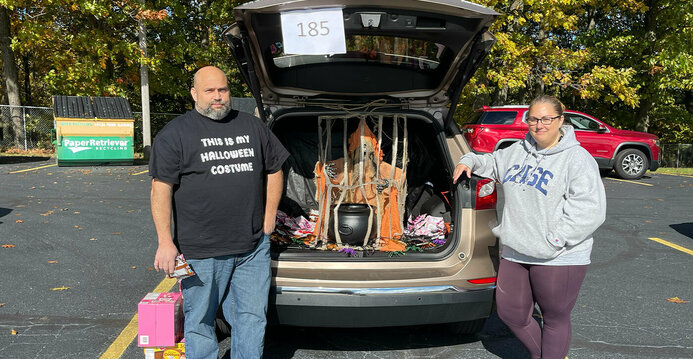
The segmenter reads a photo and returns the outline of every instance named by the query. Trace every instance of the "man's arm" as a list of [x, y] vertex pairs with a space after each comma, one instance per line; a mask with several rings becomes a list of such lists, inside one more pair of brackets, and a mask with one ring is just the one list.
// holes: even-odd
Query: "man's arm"
[[271, 233], [274, 231], [276, 220], [276, 213], [283, 190], [283, 174], [282, 169], [278, 171], [267, 175], [266, 187], [266, 201], [264, 221], [264, 233]]
[[175, 268], [175, 258], [178, 254], [178, 250], [174, 244], [171, 234], [171, 221], [173, 184], [162, 181], [155, 178], [152, 180], [151, 199], [151, 211], [157, 234], [158, 240], [158, 248], [155, 256], [154, 267], [157, 271], [162, 270], [167, 274], [172, 274]]

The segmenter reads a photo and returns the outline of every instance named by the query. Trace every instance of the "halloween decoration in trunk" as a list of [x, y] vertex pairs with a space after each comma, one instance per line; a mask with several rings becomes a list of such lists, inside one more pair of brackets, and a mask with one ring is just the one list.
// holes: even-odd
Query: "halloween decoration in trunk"
[[[365, 246], [372, 240], [373, 249], [388, 251], [404, 250], [405, 246], [399, 239], [403, 235], [402, 227], [404, 211], [404, 199], [400, 194], [406, 192], [407, 136], [407, 116], [394, 116], [395, 124], [392, 128], [392, 160], [400, 159], [401, 167], [383, 161], [383, 153], [381, 149], [383, 130], [383, 116], [377, 117], [377, 137], [366, 123], [366, 115], [354, 115], [350, 117], [323, 116], [319, 118], [319, 139], [318, 160], [314, 171], [317, 190], [316, 197], [319, 204], [319, 216], [314, 232], [316, 240], [322, 240], [326, 243], [333, 242], [340, 246], [345, 244], [342, 237], [346, 235], [349, 244]], [[345, 136], [343, 142], [345, 157], [330, 160], [331, 132], [334, 121], [344, 121]], [[347, 137], [346, 131], [348, 120], [359, 120], [358, 128]], [[399, 134], [397, 121], [403, 121], [403, 134]], [[353, 232], [365, 234], [359, 238], [354, 238]], [[402, 149], [398, 148], [402, 136]]]
[[277, 228], [271, 239], [276, 248], [337, 251], [347, 255], [360, 257], [386, 251], [390, 257], [409, 252], [439, 251], [445, 246], [452, 227], [449, 200], [448, 174], [441, 170], [445, 159], [439, 153], [436, 140], [437, 132], [421, 118], [399, 113], [348, 113], [336, 115], [322, 115], [311, 118], [300, 115], [281, 119], [275, 127], [282, 141], [292, 154], [285, 167], [286, 189], [277, 216]]

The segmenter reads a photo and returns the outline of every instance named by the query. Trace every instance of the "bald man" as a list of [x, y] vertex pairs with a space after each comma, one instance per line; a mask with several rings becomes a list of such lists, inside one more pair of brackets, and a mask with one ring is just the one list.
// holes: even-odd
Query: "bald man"
[[276, 212], [282, 191], [282, 165], [289, 154], [271, 131], [257, 117], [231, 109], [228, 83], [225, 74], [216, 67], [208, 66], [196, 71], [190, 92], [196, 108], [170, 122], [156, 135], [148, 168], [152, 177], [151, 209], [158, 239], [154, 268], [169, 274], [173, 273], [176, 255], [182, 253], [196, 275], [182, 280], [181, 285], [184, 302], [186, 359], [218, 358], [218, 345], [214, 328], [215, 314], [220, 306], [231, 327], [231, 358], [262, 358], [270, 277], [269, 235], [274, 229]]

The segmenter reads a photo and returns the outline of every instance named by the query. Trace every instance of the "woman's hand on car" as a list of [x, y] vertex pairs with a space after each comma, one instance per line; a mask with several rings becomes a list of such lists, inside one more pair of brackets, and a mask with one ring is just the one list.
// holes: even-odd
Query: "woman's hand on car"
[[457, 183], [458, 180], [462, 173], [466, 174], [467, 178], [471, 178], [471, 169], [466, 165], [462, 164], [459, 164], [455, 167], [453, 175], [453, 184]]

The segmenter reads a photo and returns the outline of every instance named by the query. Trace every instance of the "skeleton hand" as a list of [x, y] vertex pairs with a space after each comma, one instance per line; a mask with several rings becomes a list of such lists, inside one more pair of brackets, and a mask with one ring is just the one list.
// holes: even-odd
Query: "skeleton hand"
[[327, 163], [324, 168], [324, 171], [329, 178], [333, 180], [336, 178], [336, 171], [335, 164], [333, 163]]
[[388, 180], [382, 179], [378, 181], [378, 182], [376, 185], [376, 189], [378, 193], [382, 193], [382, 191], [390, 187], [390, 184]]

